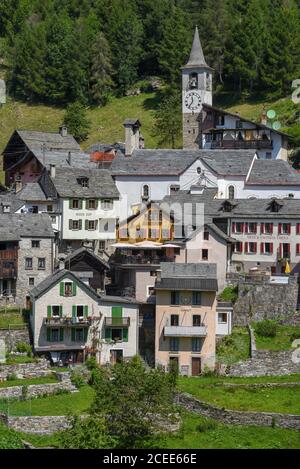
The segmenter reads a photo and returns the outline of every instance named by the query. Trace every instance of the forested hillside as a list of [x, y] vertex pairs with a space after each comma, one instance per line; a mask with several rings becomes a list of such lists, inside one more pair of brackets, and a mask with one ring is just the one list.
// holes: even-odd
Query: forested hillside
[[179, 82], [180, 68], [186, 60], [191, 44], [194, 26], [198, 25], [207, 61], [215, 70], [214, 82], [217, 93], [223, 90], [231, 91], [239, 97], [258, 96], [277, 98], [290, 94], [292, 80], [300, 77], [300, 0], [188, 0], [0, 0], [0, 55], [3, 66], [1, 75], [6, 75], [10, 96], [28, 101], [60, 105], [80, 100], [85, 104], [103, 105], [110, 94], [123, 95], [138, 80], [148, 75], [161, 77], [171, 86]]

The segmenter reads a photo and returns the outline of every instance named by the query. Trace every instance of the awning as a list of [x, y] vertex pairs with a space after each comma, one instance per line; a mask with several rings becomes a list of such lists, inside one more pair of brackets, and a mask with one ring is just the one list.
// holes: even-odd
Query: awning
[[133, 245], [128, 243], [115, 243], [111, 245], [112, 247], [117, 248], [132, 248]]
[[159, 248], [162, 247], [162, 243], [149, 241], [141, 241], [143, 242], [135, 243], [134, 247], [135, 246], [139, 248], [145, 249], [149, 248], [151, 249], [155, 248]]
[[179, 248], [180, 246], [175, 244], [169, 243], [165, 244], [161, 247], [164, 248]]

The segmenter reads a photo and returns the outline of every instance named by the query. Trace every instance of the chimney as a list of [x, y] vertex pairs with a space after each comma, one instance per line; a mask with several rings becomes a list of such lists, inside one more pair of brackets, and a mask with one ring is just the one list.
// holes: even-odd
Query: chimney
[[261, 114], [260, 119], [260, 123], [263, 125], [267, 125], [268, 118], [267, 117], [267, 113], [265, 107], [264, 107]]
[[140, 130], [141, 124], [138, 119], [126, 119], [123, 125], [124, 125], [125, 129], [125, 156], [128, 157], [132, 156], [133, 151], [136, 149], [140, 148]]
[[59, 132], [62, 137], [66, 137], [68, 134], [68, 130], [66, 126], [64, 125], [59, 128]]
[[65, 261], [66, 255], [64, 254], [60, 254], [58, 257], [59, 262], [58, 269], [60, 270], [64, 270], [65, 268]]
[[72, 161], [71, 151], [68, 152], [67, 162], [71, 167]]
[[144, 149], [145, 147], [145, 141], [144, 137], [140, 132], [139, 143], [139, 149]]
[[55, 178], [56, 174], [56, 165], [52, 164], [50, 164], [50, 176], [53, 180]]

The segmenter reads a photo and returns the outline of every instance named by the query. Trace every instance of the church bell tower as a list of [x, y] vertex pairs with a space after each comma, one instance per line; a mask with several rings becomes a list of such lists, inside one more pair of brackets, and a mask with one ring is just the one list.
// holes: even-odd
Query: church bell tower
[[199, 129], [199, 119], [203, 103], [212, 105], [212, 69], [206, 64], [199, 36], [198, 28], [196, 27], [191, 51], [188, 62], [182, 69], [182, 101], [183, 123], [183, 149], [198, 149], [202, 147], [201, 140], [201, 133]]

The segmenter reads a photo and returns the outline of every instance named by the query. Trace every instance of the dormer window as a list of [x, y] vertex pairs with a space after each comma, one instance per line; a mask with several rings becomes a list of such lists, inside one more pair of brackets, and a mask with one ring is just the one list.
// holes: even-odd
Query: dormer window
[[87, 177], [79, 177], [78, 179], [77, 177], [77, 182], [80, 186], [84, 188], [88, 188], [89, 186], [89, 178]]
[[228, 200], [225, 200], [222, 205], [223, 212], [231, 212], [235, 206], [235, 205]]
[[170, 188], [170, 195], [175, 194], [180, 190], [180, 186], [178, 185], [171, 185]]
[[270, 202], [269, 207], [268, 207], [271, 212], [275, 213], [279, 212], [282, 206], [282, 203], [279, 202], [274, 199]]
[[228, 196], [229, 200], [233, 200], [235, 197], [235, 190], [234, 185], [233, 187], [232, 185], [228, 187]]

